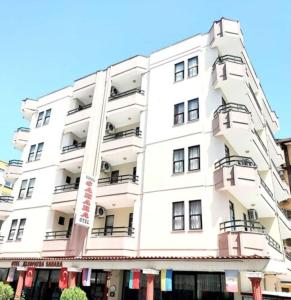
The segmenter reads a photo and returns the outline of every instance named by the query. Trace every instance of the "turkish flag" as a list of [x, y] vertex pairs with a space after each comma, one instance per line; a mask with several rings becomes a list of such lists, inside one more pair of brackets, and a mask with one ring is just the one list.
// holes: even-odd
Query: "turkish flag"
[[68, 273], [69, 275], [67, 268], [61, 268], [59, 278], [59, 288], [62, 289], [67, 288], [68, 286]]
[[34, 276], [35, 272], [35, 268], [31, 267], [29, 267], [26, 272], [25, 280], [24, 285], [26, 287], [31, 288], [32, 286]]

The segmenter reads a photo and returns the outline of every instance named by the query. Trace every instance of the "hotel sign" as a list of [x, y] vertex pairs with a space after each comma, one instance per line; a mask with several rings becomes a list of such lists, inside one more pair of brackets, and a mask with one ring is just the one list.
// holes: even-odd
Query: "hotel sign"
[[88, 175], [82, 173], [81, 177], [80, 184], [78, 192], [77, 201], [75, 211], [75, 218], [74, 223], [82, 226], [89, 227], [93, 221], [94, 217], [95, 206], [96, 190], [96, 180], [92, 177]]
[[62, 266], [62, 261], [55, 261], [51, 260], [47, 261], [43, 260], [37, 260], [35, 261], [12, 261], [11, 263], [11, 267], [25, 267], [44, 268], [61, 268]]

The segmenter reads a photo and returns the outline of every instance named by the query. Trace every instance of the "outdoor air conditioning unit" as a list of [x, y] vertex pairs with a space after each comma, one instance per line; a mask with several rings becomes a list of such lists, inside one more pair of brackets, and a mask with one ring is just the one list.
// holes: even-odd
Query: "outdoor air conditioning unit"
[[96, 216], [100, 218], [101, 218], [105, 217], [106, 213], [106, 212], [105, 208], [100, 206], [96, 206], [95, 212], [95, 216]]
[[102, 161], [101, 164], [101, 171], [105, 173], [107, 173], [111, 172], [111, 166], [108, 162], [104, 161]]
[[248, 212], [248, 216], [250, 221], [257, 221], [258, 219], [258, 214], [256, 210], [254, 209], [249, 209]]
[[107, 122], [106, 125], [106, 133], [109, 134], [114, 134], [116, 130], [114, 125], [110, 122]]
[[119, 92], [117, 88], [113, 86], [111, 88], [111, 96], [115, 96], [119, 94]]

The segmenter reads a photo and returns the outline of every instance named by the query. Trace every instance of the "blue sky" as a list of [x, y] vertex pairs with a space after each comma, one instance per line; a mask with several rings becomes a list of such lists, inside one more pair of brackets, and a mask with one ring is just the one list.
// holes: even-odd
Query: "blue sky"
[[8, 1], [0, 0], [0, 98], [1, 102], [0, 117], [0, 160], [7, 160], [21, 157], [19, 151], [13, 149], [12, 142], [13, 133], [16, 128], [27, 124], [20, 115], [20, 100], [28, 97], [35, 98], [62, 87], [71, 84], [73, 80], [131, 56], [138, 54], [148, 55], [155, 50], [195, 34], [208, 31], [213, 21], [223, 16], [228, 18], [240, 20], [244, 34], [246, 47], [269, 101], [279, 117], [282, 130], [276, 135], [280, 137], [291, 136], [291, 91], [290, 86], [291, 54], [291, 1], [236, 0], [156, 0], [136, 1], [130, 0], [112, 1], [85, 0], [81, 1], [69, 0], [44, 0]]

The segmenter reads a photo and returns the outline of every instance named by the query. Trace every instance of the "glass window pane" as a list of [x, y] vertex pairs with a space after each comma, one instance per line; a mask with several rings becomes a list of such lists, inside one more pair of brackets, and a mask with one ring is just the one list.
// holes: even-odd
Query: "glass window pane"
[[35, 151], [36, 147], [36, 145], [31, 145], [29, 154], [28, 159], [29, 162], [33, 160], [34, 158]]
[[184, 149], [180, 149], [178, 150], [174, 150], [174, 161], [184, 160]]
[[190, 147], [189, 150], [189, 158], [198, 158], [200, 154], [199, 147], [200, 146], [193, 146], [195, 147]]
[[199, 108], [198, 107], [198, 99], [192, 99], [194, 100], [189, 100], [188, 103], [188, 109], [189, 111], [195, 109]]
[[46, 112], [45, 117], [43, 125], [47, 125], [49, 122], [51, 114], [51, 109], [50, 109], [46, 110]]
[[184, 62], [180, 62], [180, 63], [175, 64], [175, 71], [176, 73], [184, 70]]
[[190, 58], [188, 61], [188, 67], [190, 68], [196, 66], [197, 66], [198, 62], [198, 57], [196, 56], [197, 57]]
[[198, 299], [211, 299], [212, 297], [211, 292], [219, 292], [221, 291], [220, 282], [220, 274], [215, 274], [212, 273], [208, 274], [197, 274], [197, 289]]
[[175, 107], [175, 114], [181, 113], [184, 112], [184, 103], [181, 103], [177, 104], [173, 107]]
[[38, 116], [36, 127], [40, 127], [42, 125], [43, 115], [44, 117], [44, 112], [40, 112]]

